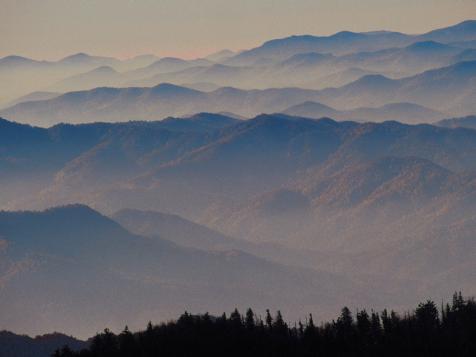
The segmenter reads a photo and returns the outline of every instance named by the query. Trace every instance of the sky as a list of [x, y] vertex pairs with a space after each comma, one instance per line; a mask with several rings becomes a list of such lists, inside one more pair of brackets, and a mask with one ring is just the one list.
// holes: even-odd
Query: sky
[[254, 47], [267, 40], [297, 34], [327, 35], [343, 30], [357, 31], [390, 30], [412, 33], [420, 33], [454, 24], [469, 19], [476, 19], [476, 0], [0, 0], [0, 57], [13, 54], [35, 58], [53, 60], [78, 52], [126, 58], [141, 54], [155, 54], [159, 56], [175, 56], [187, 58], [199, 57], [224, 48], [236, 50]]

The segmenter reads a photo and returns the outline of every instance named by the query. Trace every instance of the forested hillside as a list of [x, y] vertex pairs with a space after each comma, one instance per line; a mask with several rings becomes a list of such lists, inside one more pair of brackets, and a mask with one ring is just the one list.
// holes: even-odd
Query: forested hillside
[[435, 357], [440, 356], [474, 356], [476, 352], [476, 302], [472, 299], [464, 299], [460, 293], [454, 295], [451, 304], [442, 305], [440, 309], [433, 301], [421, 302], [414, 311], [401, 314], [386, 310], [380, 312], [361, 310], [354, 312], [344, 307], [337, 319], [317, 325], [311, 314], [306, 320], [291, 324], [286, 323], [279, 310], [273, 317], [268, 309], [264, 317], [260, 316], [249, 309], [242, 315], [237, 309], [228, 315], [217, 317], [208, 314], [194, 315], [185, 312], [178, 320], [158, 325], [149, 324], [145, 330], [132, 334], [127, 327], [117, 335], [106, 329], [92, 339], [90, 348], [74, 353], [68, 347], [55, 352], [54, 357], [68, 357], [167, 356], [399, 356]]

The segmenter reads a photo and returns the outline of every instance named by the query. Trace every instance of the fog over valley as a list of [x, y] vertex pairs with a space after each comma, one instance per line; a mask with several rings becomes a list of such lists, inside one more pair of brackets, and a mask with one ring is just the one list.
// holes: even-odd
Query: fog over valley
[[[226, 346], [242, 340], [228, 355], [311, 356], [381, 356], [389, 345], [392, 355], [471, 355], [473, 330], [476, 280], [476, 20], [468, 20], [421, 33], [389, 31], [342, 31], [329, 35], [304, 34], [270, 39], [255, 47], [237, 50], [235, 45], [196, 58], [147, 54], [118, 58], [79, 52], [54, 61], [11, 54], [0, 59], [0, 282], [0, 356], [41, 356], [60, 356], [107, 356], [198, 355], [206, 350], [210, 356], [222, 354], [222, 349], [209, 349], [207, 343]], [[272, 346], [268, 354], [257, 353], [264, 346]]]

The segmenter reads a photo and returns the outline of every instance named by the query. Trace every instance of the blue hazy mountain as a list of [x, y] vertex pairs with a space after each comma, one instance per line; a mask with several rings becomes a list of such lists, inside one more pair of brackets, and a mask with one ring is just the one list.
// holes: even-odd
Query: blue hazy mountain
[[[104, 185], [135, 177], [156, 172], [164, 180], [182, 174], [210, 187], [219, 183], [213, 191], [217, 191], [222, 186], [236, 189], [238, 193], [246, 185], [246, 191], [258, 192], [274, 182], [282, 183], [296, 176], [301, 171], [320, 164], [351, 144], [355, 145], [354, 131], [370, 129], [376, 133], [392, 128], [392, 136], [376, 142], [387, 145], [411, 140], [411, 145], [395, 147], [396, 152], [388, 151], [392, 146], [374, 147], [376, 153], [386, 152], [390, 155], [408, 155], [427, 158], [451, 169], [473, 169], [471, 144], [457, 148], [460, 142], [468, 142], [464, 135], [474, 135], [473, 131], [453, 131], [432, 126], [408, 126], [392, 122], [377, 124], [360, 124], [353, 122], [337, 122], [329, 119], [317, 120], [281, 115], [263, 115], [244, 121], [223, 115], [202, 113], [188, 118], [173, 118], [152, 122], [102, 123], [75, 125], [60, 124], [47, 129], [14, 123], [5, 120], [1, 121], [2, 144], [1, 151], [2, 177], [6, 180], [11, 177], [27, 179], [35, 172], [39, 179], [45, 174], [59, 186], [70, 187], [72, 196], [76, 193], [72, 188], [93, 189], [97, 185]], [[330, 111], [333, 109], [313, 103], [304, 103], [304, 109], [309, 105], [313, 111], [317, 109]], [[345, 156], [359, 155], [360, 151], [347, 149]], [[222, 172], [227, 172], [227, 180], [221, 180]], [[426, 145], [438, 147], [429, 152]], [[395, 105], [397, 113], [401, 105]], [[411, 105], [403, 104], [405, 110]], [[145, 183], [139, 179], [138, 184]]]
[[202, 113], [191, 118], [179, 119], [170, 118], [160, 122], [150, 123], [141, 122], [118, 124], [95, 124], [74, 126], [62, 124], [46, 129], [0, 120], [0, 131], [2, 151], [0, 162], [2, 172], [0, 179], [5, 186], [1, 199], [4, 204], [29, 192], [33, 192], [56, 177], [59, 181], [71, 179], [70, 172], [74, 175], [80, 170], [84, 173], [76, 176], [76, 184], [86, 181], [87, 171], [96, 177], [100, 171], [103, 184], [112, 178], [118, 179], [134, 175], [142, 167], [161, 164], [174, 159], [184, 153], [205, 144], [211, 140], [211, 132], [235, 123], [236, 119], [220, 115]]
[[[359, 33], [345, 31], [326, 37], [305, 35], [267, 41], [263, 46], [238, 53], [230, 58], [230, 53], [225, 51], [223, 58], [217, 57], [214, 61], [207, 59], [186, 60], [172, 57], [159, 59], [151, 55], [146, 55], [124, 60], [78, 53], [57, 61], [41, 61], [18, 56], [8, 56], [0, 60], [0, 78], [5, 85], [0, 94], [0, 106], [31, 92], [52, 90], [52, 86], [60, 82], [82, 74], [82, 79], [73, 86], [64, 86], [64, 91], [89, 89], [113, 84], [120, 87], [139, 86], [154, 86], [161, 82], [169, 82], [179, 85], [186, 84], [208, 83], [213, 86], [231, 86], [245, 88], [259, 88], [300, 86], [304, 88], [319, 89], [330, 86], [340, 86], [357, 79], [355, 71], [347, 73], [352, 69], [363, 70], [362, 74], [379, 73], [394, 78], [413, 75], [422, 71], [453, 64], [459, 61], [474, 60], [474, 55], [464, 50], [475, 49], [471, 41], [475, 41], [474, 21], [468, 21], [458, 25], [420, 35], [409, 35], [386, 31]], [[88, 72], [103, 66], [108, 66], [121, 73], [115, 75], [113, 80], [109, 77], [103, 79]]]
[[40, 61], [20, 56], [13, 55], [0, 58], [0, 70], [6, 71], [14, 69], [33, 67], [33, 66], [44, 67], [49, 65], [50, 63], [46, 61]]
[[454, 128], [462, 127], [463, 128], [469, 128], [476, 129], [476, 116], [465, 116], [467, 117], [455, 118], [450, 118], [442, 120], [435, 124], [443, 127]]
[[470, 20], [451, 27], [433, 31], [420, 35], [410, 35], [394, 32], [382, 31], [363, 33], [357, 33], [346, 31], [340, 32], [333, 35], [324, 37], [307, 35], [299, 36], [295, 36], [269, 41], [260, 46], [250, 50], [242, 52], [228, 60], [226, 63], [244, 65], [250, 65], [260, 60], [267, 59], [275, 61], [281, 59], [300, 53], [310, 52], [331, 53], [336, 55], [354, 52], [373, 51], [394, 47], [404, 47], [416, 42], [425, 41], [434, 41], [444, 43], [473, 40], [476, 38], [476, 21]]
[[56, 68], [66, 67], [73, 67], [77, 70], [83, 70], [89, 68], [91, 69], [100, 66], [112, 66], [117, 65], [121, 62], [116, 59], [109, 57], [92, 56], [84, 53], [76, 53], [78, 54], [71, 55], [57, 61], [50, 61], [36, 60], [20, 56], [8, 56], [0, 59], [0, 71], [10, 71], [20, 69], [26, 70], [33, 69], [46, 69], [53, 70], [55, 66]]
[[370, 121], [379, 122], [392, 120], [410, 124], [425, 123], [431, 123], [445, 117], [445, 114], [411, 103], [395, 103], [387, 104], [383, 106], [374, 108], [367, 108], [363, 107], [345, 111], [340, 111], [317, 102], [305, 102], [291, 107], [283, 111], [284, 114], [312, 118], [317, 119], [327, 117], [339, 120]]
[[[182, 87], [166, 84], [150, 88], [119, 88], [105, 87], [97, 88], [87, 91], [70, 92], [48, 101], [24, 103], [13, 107], [11, 113], [19, 110], [34, 111], [38, 120], [37, 124], [50, 125], [63, 120], [58, 117], [67, 116], [74, 118], [73, 122], [96, 121], [104, 121], [158, 119], [172, 115], [183, 115], [197, 112], [194, 108], [208, 95], [201, 92]], [[11, 110], [6, 109], [6, 115]], [[177, 111], [177, 104], [181, 109]]]
[[448, 27], [431, 31], [419, 37], [429, 40], [436, 41], [446, 43], [454, 42], [469, 41], [475, 40], [474, 36], [476, 32], [476, 20], [468, 20], [461, 23]]
[[467, 49], [457, 55], [453, 58], [455, 62], [473, 61], [476, 60], [476, 49]]
[[307, 35], [295, 36], [273, 40], [266, 42], [261, 46], [241, 53], [233, 57], [226, 62], [231, 64], [248, 65], [252, 64], [260, 60], [267, 59], [274, 61], [287, 58], [300, 53], [312, 52], [327, 53], [331, 53], [336, 55], [348, 53], [355, 51], [370, 51], [397, 45], [406, 45], [411, 41], [407, 35], [393, 32], [373, 33], [356, 33], [344, 31], [327, 37], [323, 37]]
[[14, 334], [14, 333], [7, 331], [0, 331], [0, 355], [5, 356], [38, 357], [50, 357], [56, 350], [68, 345], [71, 350], [78, 351], [88, 346], [88, 343], [60, 333], [52, 333], [40, 335], [33, 338], [25, 335]]
[[[144, 184], [149, 188], [156, 179], [164, 191], [167, 186], [179, 195], [179, 187], [186, 184], [187, 180], [192, 180], [195, 188], [202, 187], [190, 194], [188, 206], [174, 206], [174, 211], [190, 217], [200, 218], [203, 212], [192, 210], [194, 199], [198, 207], [220, 199], [221, 195], [239, 202], [252, 195], [300, 178], [302, 174], [312, 167], [319, 167], [327, 163], [336, 167], [362, 160], [374, 160], [381, 156], [411, 156], [420, 157], [455, 170], [472, 170], [475, 166], [470, 162], [474, 157], [469, 148], [462, 150], [456, 155], [451, 151], [460, 145], [459, 140], [471, 143], [470, 137], [476, 134], [471, 131], [450, 131], [431, 126], [408, 126], [393, 122], [378, 124], [358, 124], [350, 122], [339, 123], [328, 119], [315, 120], [276, 115], [265, 115], [224, 129], [221, 137], [201, 148], [186, 154], [178, 160], [157, 169], [136, 181], [137, 188]], [[157, 209], [166, 210], [166, 205], [161, 203], [158, 198]], [[158, 189], [156, 192], [160, 198], [161, 193]], [[362, 135], [368, 131], [368, 135]]]
[[369, 75], [342, 87], [334, 89], [328, 89], [321, 91], [321, 97], [319, 101], [327, 105], [348, 109], [363, 106], [379, 106], [393, 102], [412, 102], [438, 111], [461, 114], [471, 113], [475, 110], [474, 105], [475, 88], [473, 84], [476, 73], [476, 61], [462, 62], [449, 66], [424, 72], [417, 75], [396, 80], [380, 75]]
[[241, 239], [234, 238], [213, 230], [205, 226], [188, 220], [177, 215], [153, 211], [145, 211], [130, 209], [123, 209], [113, 214], [111, 218], [133, 233], [151, 237], [161, 237], [182, 246], [212, 251], [220, 251], [236, 249], [251, 252], [259, 249], [251, 243]]
[[[404, 35], [382, 31], [360, 34], [343, 32], [325, 39], [309, 36], [292, 37], [289, 42], [297, 41], [299, 50], [295, 53], [285, 55], [280, 50], [278, 54], [273, 54], [273, 59], [261, 59], [244, 67], [239, 62], [239, 68], [231, 61], [229, 66], [226, 61], [218, 64], [206, 59], [186, 60], [170, 57], [161, 59], [141, 68], [127, 71], [115, 76], [114, 81], [108, 78], [100, 82], [100, 76], [94, 77], [88, 82], [84, 79], [81, 85], [65, 87], [69, 90], [89, 89], [95, 86], [103, 86], [113, 83], [118, 86], [152, 86], [162, 82], [169, 82], [180, 85], [186, 83], [212, 83], [219, 86], [236, 86], [246, 88], [261, 88], [277, 86], [300, 86], [317, 89], [327, 86], [343, 85], [358, 78], [343, 75], [352, 68], [359, 68], [368, 72], [376, 72], [395, 77], [410, 76], [422, 71], [452, 64], [459, 61], [474, 59], [470, 53], [462, 53], [471, 47], [468, 41], [460, 41], [457, 46], [437, 42], [424, 36], [407, 36], [411, 41], [396, 44], [391, 41], [379, 44], [382, 38], [392, 39], [405, 37]], [[66, 58], [65, 63], [109, 65], [117, 69], [127, 69], [125, 60], [121, 62], [106, 58], [78, 54]], [[312, 46], [308, 48], [299, 46], [308, 43], [340, 43], [350, 41], [358, 46], [345, 55], [335, 56]], [[341, 80], [331, 80], [331, 75], [340, 72]], [[377, 47], [358, 47], [366, 41]], [[279, 40], [269, 41], [274, 46]], [[310, 73], [314, 76], [314, 80], [309, 80]], [[244, 56], [246, 51], [237, 55]]]
[[62, 93], [57, 92], [43, 91], [36, 91], [38, 92], [33, 92], [28, 94], [24, 96], [22, 96], [9, 103], [4, 106], [7, 107], [13, 106], [20, 103], [33, 101], [42, 100], [46, 100], [51, 99], [58, 96], [62, 94]]
[[[42, 196], [43, 205], [82, 199], [89, 203], [100, 204], [103, 208], [112, 207], [125, 208], [129, 206], [178, 213], [184, 217], [199, 220], [211, 213], [203, 209], [218, 204], [232, 205], [261, 192], [300, 178], [302, 174], [312, 167], [319, 167], [325, 163], [339, 167], [360, 159], [373, 160], [381, 155], [422, 157], [454, 170], [472, 170], [474, 166], [471, 138], [474, 133], [470, 131], [450, 131], [430, 126], [405, 126], [395, 123], [374, 124], [339, 123], [329, 120], [318, 121], [281, 116], [262, 116], [255, 119], [233, 125], [208, 137], [202, 146], [191, 146], [189, 151], [174, 151], [177, 156], [158, 156], [148, 151], [131, 156], [133, 146], [116, 151], [116, 162], [124, 164], [114, 167], [110, 155], [103, 155], [99, 148], [108, 147], [101, 144], [62, 168], [56, 180]], [[138, 176], [122, 188], [113, 184], [133, 175]], [[360, 133], [368, 130], [370, 135], [360, 138]], [[132, 157], [135, 161], [126, 161], [126, 157]], [[159, 163], [158, 168], [154, 168], [153, 163]], [[100, 181], [94, 178], [101, 177]]]
[[33, 334], [39, 331], [61, 329], [78, 336], [87, 336], [103, 326], [106, 318], [111, 328], [120, 329], [126, 320], [132, 330], [152, 319], [167, 319], [185, 309], [196, 311], [206, 309], [215, 312], [251, 304], [258, 309], [277, 306], [291, 301], [296, 303], [286, 304], [286, 313], [299, 315], [304, 305], [323, 312], [337, 308], [330, 294], [344, 295], [354, 285], [334, 274], [284, 266], [239, 251], [209, 252], [183, 247], [158, 237], [148, 238], [132, 234], [113, 221], [86, 206], [72, 205], [39, 212], [0, 212], [0, 222], [2, 263], [0, 270], [2, 280], [0, 304], [5, 312], [1, 318], [2, 325], [8, 324], [11, 329], [25, 331]]
[[275, 63], [258, 64], [243, 66], [239, 66], [220, 64], [206, 64], [191, 66], [173, 71], [165, 72], [138, 79], [132, 78], [124, 84], [136, 86], [152, 86], [161, 82], [170, 82], [175, 84], [208, 82], [223, 86], [234, 86], [242, 88], [257, 88], [295, 86], [306, 88], [319, 89], [326, 87], [344, 85], [366, 74], [378, 73], [387, 75], [394, 78], [414, 75], [427, 70], [445, 66], [473, 58], [469, 50], [432, 41], [415, 42], [403, 48], [386, 48], [382, 50], [370, 52], [357, 52], [340, 56], [325, 53], [311, 52], [298, 53]]
[[205, 59], [189, 60], [184, 60], [179, 58], [171, 57], [164, 57], [155, 61], [147, 66], [129, 72], [125, 74], [127, 77], [132, 78], [139, 79], [156, 75], [160, 73], [164, 73], [180, 71], [190, 67], [199, 66], [203, 66], [213, 63]]
[[67, 66], [82, 66], [95, 67], [103, 65], [113, 65], [119, 62], [117, 59], [110, 57], [92, 56], [88, 54], [84, 53], [78, 53], [66, 57], [58, 61], [59, 64]]
[[[139, 56], [122, 61], [114, 58], [108, 57], [94, 56], [83, 53], [78, 53], [64, 58], [57, 61], [50, 61], [36, 60], [18, 56], [8, 56], [0, 59], [0, 79], [3, 85], [0, 91], [0, 105], [4, 105], [9, 102], [27, 94], [32, 92], [45, 91], [51, 91], [50, 86], [67, 78], [91, 71], [99, 67], [109, 66], [119, 71], [128, 71], [148, 65], [158, 58], [149, 55], [143, 56]], [[93, 87], [89, 82], [87, 88]]]
[[[345, 166], [319, 169], [297, 183], [257, 196], [223, 215], [222, 221], [215, 221], [217, 229], [245, 237], [254, 237], [254, 241], [273, 241], [289, 244], [289, 236], [293, 237], [291, 245], [331, 252], [329, 256], [316, 260], [313, 266], [320, 267], [331, 265], [339, 254], [344, 254], [335, 271], [349, 274], [357, 268], [360, 274], [385, 277], [378, 286], [395, 286], [400, 278], [435, 295], [446, 294], [445, 290], [463, 286], [470, 289], [475, 283], [474, 278], [464, 273], [466, 268], [474, 265], [476, 246], [471, 238], [474, 231], [474, 221], [471, 217], [476, 208], [474, 204], [474, 174], [456, 173], [426, 160], [413, 157], [382, 157], [378, 160], [351, 164], [347, 159]], [[279, 198], [284, 194], [291, 195], [298, 198], [299, 205], [282, 205]], [[441, 256], [446, 256], [445, 263], [441, 263]], [[385, 283], [389, 277], [393, 282]]]
[[103, 86], [117, 86], [122, 84], [122, 75], [113, 68], [109, 66], [100, 66], [90, 71], [72, 76], [64, 79], [48, 88], [57, 92], [67, 92], [85, 89], [91, 89]]
[[[178, 84], [187, 83], [193, 83], [208, 82], [223, 86], [235, 84], [241, 84], [252, 81], [250, 77], [257, 74], [257, 69], [253, 68], [240, 67], [223, 65], [224, 64], [212, 64], [210, 65], [189, 66], [183, 70], [160, 73], [143, 78], [130, 80], [127, 84], [135, 86], [149, 86], [154, 85], [157, 83], [169, 82]], [[257, 82], [255, 77], [254, 83]]]
[[207, 59], [214, 62], [221, 62], [232, 57], [236, 53], [232, 51], [227, 49], [225, 49], [217, 52], [215, 52], [207, 56], [206, 59]]
[[[359, 33], [345, 31], [329, 36], [295, 36], [269, 41], [256, 48], [234, 53], [225, 50], [203, 59], [158, 58], [150, 54], [125, 60], [79, 53], [57, 61], [41, 61], [13, 55], [0, 59], [0, 103], [15, 101], [0, 112], [0, 166], [0, 324], [13, 331], [33, 334], [59, 330], [85, 337], [107, 326], [116, 328], [144, 326], [148, 320], [163, 321], [184, 311], [217, 313], [237, 308], [280, 309], [295, 321], [310, 311], [325, 319], [343, 305], [384, 307], [366, 293], [378, 290], [385, 302], [403, 311], [416, 301], [430, 297], [437, 301], [448, 298], [456, 289], [475, 296], [476, 226], [476, 21], [467, 22], [417, 35], [383, 31]], [[45, 340], [20, 337], [4, 332], [0, 338], [18, 341], [41, 355]], [[66, 338], [54, 335], [51, 344]]]
[[355, 67], [374, 71], [378, 73], [387, 74], [400, 77], [412, 75], [431, 69], [450, 65], [462, 61], [461, 54], [467, 51], [460, 48], [432, 41], [425, 41], [421, 42], [416, 42], [408, 46], [401, 48], [387, 48], [379, 51], [371, 52], [359, 52], [335, 58], [335, 63], [337, 64]]
[[86, 70], [101, 67], [111, 67], [119, 71], [127, 71], [148, 66], [159, 59], [153, 55], [138, 55], [138, 56], [122, 60], [111, 57], [95, 56], [84, 53], [78, 53], [66, 57], [56, 62], [51, 62], [52, 65], [59, 66], [66, 66]]
[[[139, 204], [143, 208], [178, 213], [188, 218], [207, 213], [200, 208], [224, 199], [240, 200], [267, 189], [300, 177], [301, 173], [328, 160], [336, 165], [344, 165], [342, 157], [351, 160], [362, 155], [371, 159], [375, 153], [422, 157], [454, 170], [474, 169], [470, 131], [450, 131], [430, 126], [407, 126], [385, 123], [376, 125], [298, 118], [281, 115], [260, 116], [246, 122], [221, 115], [201, 114], [194, 117], [182, 119], [172, 118], [157, 122], [137, 122], [112, 124], [58, 125], [45, 130], [2, 120], [2, 132], [4, 136], [2, 143], [2, 183], [21, 186], [34, 179], [42, 190], [41, 199], [30, 199], [38, 193], [38, 186], [34, 186], [33, 192], [5, 191], [3, 201], [15, 205], [28, 204], [32, 207], [40, 207], [79, 200], [104, 207], [128, 208]], [[375, 140], [385, 146], [372, 147], [363, 153], [358, 149], [342, 151], [346, 148], [353, 148], [356, 133], [371, 128], [377, 138], [390, 128], [394, 131], [391, 136]], [[371, 144], [374, 139], [370, 136], [362, 140], [364, 147]], [[125, 188], [123, 203], [116, 199]], [[125, 180], [133, 180], [121, 188], [119, 184]], [[187, 181], [193, 178], [192, 187]], [[171, 194], [174, 199], [165, 199]]]
[[282, 110], [292, 105], [308, 100], [316, 99], [318, 92], [310, 90], [291, 88], [246, 91], [233, 88], [223, 88], [210, 92], [203, 92], [179, 86], [168, 84], [161, 84], [155, 87], [109, 88], [98, 88], [88, 91], [70, 92], [50, 100], [19, 104], [1, 111], [1, 115], [19, 121], [33, 123], [46, 126], [62, 121], [68, 116], [67, 122], [135, 120], [142, 120], [161, 119], [168, 116], [182, 116], [204, 111], [215, 112], [231, 112], [246, 116], [251, 116], [263, 112], [274, 112]]
[[261, 113], [279, 112], [306, 101], [315, 101], [336, 108], [349, 110], [360, 107], [375, 107], [398, 102], [406, 102], [421, 105], [433, 110], [456, 115], [464, 115], [474, 111], [475, 88], [472, 84], [476, 73], [476, 61], [458, 63], [450, 66], [428, 71], [417, 75], [396, 80], [380, 75], [367, 75], [345, 86], [318, 91], [289, 88], [258, 90], [242, 90], [231, 88], [223, 88], [210, 92], [203, 92], [169, 84], [163, 84], [153, 87], [137, 88], [98, 88], [87, 91], [72, 92], [49, 100], [26, 103], [22, 103], [0, 111], [0, 115], [14, 120], [41, 125], [49, 125], [65, 120], [69, 122], [161, 119], [168, 116], [182, 116], [204, 111], [217, 112], [226, 111], [249, 117]]
[[[122, 327], [125, 319], [133, 326], [143, 324], [142, 318], [164, 319], [186, 308], [196, 311], [214, 306], [218, 311], [229, 310], [229, 305], [251, 304], [261, 309], [260, 300], [277, 307], [286, 300], [292, 317], [304, 304], [324, 314], [335, 308], [331, 296], [361, 296], [359, 288], [340, 278], [343, 274], [358, 281], [370, 275], [382, 291], [420, 285], [407, 299], [450, 294], [458, 284], [473, 290], [474, 278], [457, 273], [474, 261], [475, 246], [470, 238], [476, 205], [473, 172], [476, 167], [476, 130], [425, 125], [406, 125], [396, 122], [374, 123], [339, 122], [328, 119], [317, 120], [281, 115], [263, 115], [244, 121], [221, 115], [203, 113], [189, 118], [172, 118], [155, 122], [103, 123], [55, 126], [47, 129], [1, 121], [2, 207], [41, 208], [76, 201], [87, 203], [106, 212], [134, 208], [114, 216], [134, 233], [85, 206], [70, 206], [42, 212], [0, 212], [2, 297], [0, 303], [8, 308], [1, 318], [13, 329], [29, 331], [62, 329], [86, 335], [101, 327], [105, 318], [117, 315], [108, 325]], [[432, 257], [447, 253], [446, 235], [450, 234], [453, 248], [447, 265], [436, 266]], [[285, 267], [276, 261], [318, 269], [320, 272]], [[321, 272], [328, 266], [338, 275]], [[222, 251], [240, 248], [248, 253]], [[91, 313], [84, 316], [85, 300]], [[263, 298], [263, 286], [271, 295]], [[286, 295], [276, 293], [285, 286]], [[362, 295], [362, 303], [370, 301]], [[391, 254], [384, 248], [393, 247]]]
[[90, 160], [94, 156], [103, 155], [106, 160], [109, 154], [113, 155], [117, 158], [111, 161], [104, 167], [105, 171], [119, 165], [118, 156], [124, 153], [122, 165], [124, 169], [129, 164], [133, 170], [134, 156], [157, 150], [154, 160], [163, 160], [175, 158], [182, 153], [207, 143], [211, 132], [234, 125], [238, 120], [224, 115], [201, 113], [188, 118], [168, 118], [159, 122], [132, 122], [121, 124], [108, 124], [100, 123], [74, 126], [62, 124], [46, 129], [14, 123], [1, 119], [0, 123], [3, 155], [0, 161], [4, 170], [2, 176], [16, 175], [28, 170], [38, 170], [37, 174], [60, 168], [69, 161], [73, 160], [77, 166], [83, 161], [79, 158], [83, 153]]

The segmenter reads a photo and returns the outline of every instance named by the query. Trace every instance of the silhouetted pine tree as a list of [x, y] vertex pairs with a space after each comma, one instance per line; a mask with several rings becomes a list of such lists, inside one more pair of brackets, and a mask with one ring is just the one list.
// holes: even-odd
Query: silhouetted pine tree
[[245, 322], [245, 324], [248, 330], [253, 330], [255, 326], [255, 317], [253, 312], [251, 308], [249, 308], [246, 313]]

